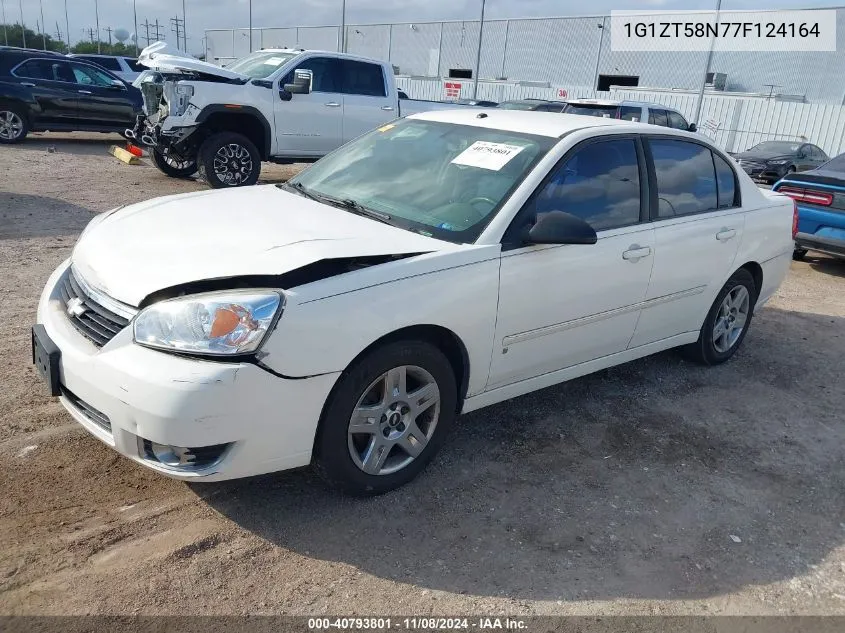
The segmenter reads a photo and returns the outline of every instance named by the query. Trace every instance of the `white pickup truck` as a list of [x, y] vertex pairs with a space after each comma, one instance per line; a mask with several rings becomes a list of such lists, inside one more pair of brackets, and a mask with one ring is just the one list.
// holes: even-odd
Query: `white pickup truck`
[[214, 189], [250, 185], [257, 181], [262, 161], [287, 162], [312, 162], [364, 133], [397, 118], [429, 110], [455, 108], [455, 104], [400, 99], [390, 63], [343, 53], [294, 49], [265, 49], [251, 54], [224, 68], [189, 57], [159, 42], [142, 51], [138, 62], [151, 69], [137, 83], [144, 96], [144, 113], [127, 135], [151, 147], [153, 159], [158, 168], [170, 177], [188, 177], [198, 172]]

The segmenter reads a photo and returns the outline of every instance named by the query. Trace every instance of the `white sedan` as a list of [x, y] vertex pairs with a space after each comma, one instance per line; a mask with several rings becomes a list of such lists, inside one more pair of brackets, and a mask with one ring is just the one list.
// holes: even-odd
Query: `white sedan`
[[41, 299], [33, 335], [33, 357], [50, 390], [84, 428], [125, 456], [163, 474], [191, 481], [217, 481], [315, 464], [333, 484], [352, 494], [379, 494], [408, 482], [432, 459], [457, 415], [670, 348], [682, 346], [690, 356], [711, 366], [728, 360], [741, 345], [754, 313], [777, 289], [788, 269], [793, 249], [794, 207], [792, 200], [757, 188], [723, 152], [692, 134], [631, 122], [535, 112], [467, 110], [425, 113], [382, 126], [324, 158], [284, 185], [178, 195], [129, 206], [93, 218], [71, 255], [50, 277]]

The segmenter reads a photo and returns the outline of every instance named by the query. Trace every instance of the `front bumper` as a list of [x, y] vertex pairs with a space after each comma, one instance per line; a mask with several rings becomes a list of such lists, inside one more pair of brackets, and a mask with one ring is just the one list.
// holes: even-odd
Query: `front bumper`
[[788, 165], [781, 166], [759, 165], [760, 164], [750, 165], [742, 164], [741, 167], [752, 179], [769, 182], [773, 182], [778, 180], [785, 176], [788, 171]]
[[[145, 348], [133, 343], [130, 324], [100, 349], [73, 328], [57, 288], [70, 266], [67, 261], [52, 274], [39, 302], [37, 319], [61, 353], [59, 374], [63, 392], [61, 403], [85, 429], [123, 455], [154, 470], [178, 479], [213, 481], [238, 478], [302, 466], [309, 464], [317, 425], [325, 401], [339, 374], [335, 373], [300, 379], [283, 379], [251, 363], [218, 362], [178, 356]], [[156, 459], [147, 448], [152, 443], [165, 446], [194, 447], [226, 446], [219, 458], [203, 467], [170, 466]]]

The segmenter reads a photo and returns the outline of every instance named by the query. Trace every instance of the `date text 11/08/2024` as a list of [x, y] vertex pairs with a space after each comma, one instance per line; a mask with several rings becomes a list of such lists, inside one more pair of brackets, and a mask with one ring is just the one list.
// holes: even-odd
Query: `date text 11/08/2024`
[[523, 620], [505, 617], [446, 618], [440, 617], [410, 617], [406, 618], [358, 617], [338, 618], [308, 618], [308, 629], [314, 631], [330, 630], [351, 631], [369, 630], [374, 631], [405, 630], [513, 630], [526, 630], [528, 624]]

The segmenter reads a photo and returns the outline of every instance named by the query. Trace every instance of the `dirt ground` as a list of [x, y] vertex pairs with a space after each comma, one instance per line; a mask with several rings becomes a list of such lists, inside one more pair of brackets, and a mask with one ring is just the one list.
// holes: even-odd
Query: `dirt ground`
[[[775, 299], [757, 315], [742, 349], [728, 365], [708, 369], [691, 364], [670, 351], [464, 416], [429, 469], [411, 485], [370, 501], [344, 498], [327, 489], [309, 470], [222, 484], [187, 485], [160, 477], [122, 458], [83, 431], [42, 389], [30, 360], [30, 329], [41, 287], [93, 213], [160, 195], [202, 189], [201, 183], [168, 179], [150, 165], [124, 166], [105, 152], [116, 137], [44, 134], [15, 147], [0, 146], [0, 536], [0, 614], [493, 614], [845, 614], [845, 263], [821, 257], [796, 264]], [[266, 165], [264, 180], [284, 180], [291, 170]]]

